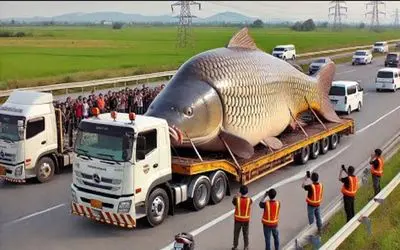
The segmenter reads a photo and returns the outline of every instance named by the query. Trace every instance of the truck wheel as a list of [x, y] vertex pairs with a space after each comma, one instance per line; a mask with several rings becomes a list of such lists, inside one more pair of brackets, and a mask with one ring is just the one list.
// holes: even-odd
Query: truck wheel
[[220, 202], [225, 196], [227, 187], [227, 180], [225, 174], [221, 171], [217, 171], [210, 176], [210, 180], [212, 181], [211, 185], [211, 189], [210, 200], [212, 204], [216, 204]]
[[332, 150], [336, 148], [339, 142], [339, 138], [337, 134], [334, 134], [330, 136], [330, 139], [329, 148]]
[[165, 190], [161, 188], [156, 188], [150, 195], [147, 202], [147, 206], [146, 210], [147, 214], [147, 220], [150, 226], [154, 227], [162, 223], [166, 217], [168, 213], [169, 209], [169, 199], [167, 194]]
[[362, 107], [361, 102], [359, 102], [358, 105], [357, 112], [360, 112], [361, 110], [361, 105]]
[[314, 159], [318, 158], [320, 150], [320, 146], [319, 142], [316, 142], [312, 144], [311, 145], [310, 149], [311, 148], [310, 156], [313, 160]]
[[329, 139], [326, 137], [320, 140], [320, 153], [322, 154], [326, 154], [328, 152], [329, 148]]
[[196, 211], [203, 209], [208, 203], [210, 198], [210, 194], [211, 186], [210, 181], [206, 178], [201, 178], [195, 185], [194, 190], [193, 197], [191, 200], [191, 207]]
[[55, 167], [55, 165], [52, 159], [48, 157], [42, 157], [37, 163], [37, 164], [35, 167], [36, 174], [36, 178], [40, 183], [44, 183], [50, 181], [54, 175]]
[[296, 163], [301, 165], [306, 163], [309, 159], [310, 153], [310, 148], [308, 144], [307, 146], [303, 147], [300, 152], [296, 156], [295, 154], [295, 159], [294, 159]]

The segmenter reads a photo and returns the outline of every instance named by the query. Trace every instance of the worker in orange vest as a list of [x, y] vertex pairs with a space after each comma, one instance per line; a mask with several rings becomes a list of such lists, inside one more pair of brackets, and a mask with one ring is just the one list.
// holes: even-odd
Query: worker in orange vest
[[[279, 219], [280, 205], [280, 201], [274, 200], [276, 196], [276, 190], [272, 188], [266, 192], [262, 200], [260, 202], [258, 206], [264, 210], [262, 218], [263, 229], [265, 242], [265, 249], [270, 250], [271, 248], [270, 239], [272, 234], [274, 241], [275, 250], [279, 250], [279, 233], [277, 228]], [[266, 200], [267, 196], [269, 197], [269, 200]]]
[[[323, 195], [323, 186], [322, 184], [318, 182], [319, 178], [319, 175], [315, 172], [314, 171], [311, 175], [307, 170], [306, 176], [303, 182], [302, 187], [303, 188], [308, 192], [306, 200], [307, 204], [307, 211], [308, 215], [309, 225], [312, 225], [314, 222], [314, 215], [315, 217], [319, 236], [320, 234], [321, 236], [322, 228], [322, 223], [320, 211], [320, 206], [322, 201]], [[307, 185], [306, 186], [306, 182], [311, 178], [312, 183]]]
[[249, 226], [251, 210], [252, 200], [249, 196], [247, 198], [248, 190], [247, 186], [243, 185], [240, 188], [240, 192], [233, 198], [232, 202], [235, 207], [234, 220], [234, 237], [232, 250], [236, 250], [238, 245], [238, 240], [241, 229], [243, 229], [244, 247], [245, 250], [248, 249], [249, 243]]
[[370, 165], [371, 163], [371, 174], [373, 183], [374, 193], [375, 191], [375, 196], [379, 193], [381, 189], [380, 184], [380, 180], [383, 174], [383, 172], [384, 162], [382, 157], [382, 153], [381, 149], [375, 149], [374, 153], [371, 154]]
[[[341, 191], [343, 195], [344, 207], [347, 218], [347, 222], [351, 220], [354, 216], [355, 215], [354, 206], [354, 202], [355, 198], [358, 188], [358, 180], [357, 176], [353, 175], [355, 170], [353, 166], [349, 166], [347, 170], [346, 169], [344, 165], [342, 165], [341, 168], [339, 175], [339, 179], [343, 184]], [[342, 177], [342, 176], [343, 171], [344, 172], [349, 176], [346, 177]]]

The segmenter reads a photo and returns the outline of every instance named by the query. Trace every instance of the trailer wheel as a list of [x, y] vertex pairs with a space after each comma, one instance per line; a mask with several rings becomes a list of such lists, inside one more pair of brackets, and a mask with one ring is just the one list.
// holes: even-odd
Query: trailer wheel
[[329, 139], [326, 137], [320, 140], [320, 153], [322, 154], [326, 154], [328, 152], [329, 148]]
[[311, 144], [311, 149], [310, 156], [313, 160], [314, 159], [318, 158], [320, 151], [320, 143], [318, 142], [313, 142], [315, 143]]
[[190, 204], [193, 210], [197, 211], [202, 209], [208, 204], [210, 197], [211, 184], [208, 178], [200, 178], [196, 183], [193, 190], [193, 198], [191, 198], [191, 202]]
[[310, 152], [310, 148], [308, 144], [307, 146], [303, 147], [299, 153], [295, 155], [295, 157], [294, 159], [296, 163], [302, 165], [300, 164], [304, 164], [309, 160]]
[[52, 159], [48, 157], [42, 157], [37, 163], [35, 167], [36, 177], [36, 178], [40, 183], [44, 183], [50, 181], [54, 175], [55, 167], [55, 165]]
[[332, 150], [336, 148], [339, 142], [339, 139], [338, 134], [334, 134], [330, 136], [330, 139], [329, 148]]
[[147, 214], [147, 220], [150, 226], [154, 227], [162, 223], [166, 217], [168, 213], [169, 209], [169, 199], [167, 194], [165, 190], [161, 188], [156, 188], [149, 196], [149, 198], [147, 202], [146, 210]]
[[212, 204], [216, 204], [220, 202], [225, 196], [227, 187], [227, 181], [226, 176], [223, 171], [219, 171], [215, 172], [210, 175], [211, 185], [211, 189], [210, 200]]

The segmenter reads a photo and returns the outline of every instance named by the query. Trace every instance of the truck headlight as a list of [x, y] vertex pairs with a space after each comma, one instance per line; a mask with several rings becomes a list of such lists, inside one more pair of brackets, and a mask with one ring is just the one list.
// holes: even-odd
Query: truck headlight
[[116, 212], [121, 213], [128, 213], [130, 210], [132, 202], [131, 200], [127, 201], [121, 201], [118, 206], [118, 211]]
[[22, 174], [22, 167], [24, 166], [18, 166], [20, 167], [16, 167], [14, 171], [15, 176], [21, 176]]
[[71, 188], [72, 200], [75, 204], [76, 203], [78, 202], [76, 195], [76, 191], [72, 189]]

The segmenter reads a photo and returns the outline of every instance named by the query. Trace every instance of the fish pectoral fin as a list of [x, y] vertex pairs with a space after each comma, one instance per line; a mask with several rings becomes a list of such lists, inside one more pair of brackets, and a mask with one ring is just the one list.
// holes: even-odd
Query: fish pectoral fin
[[274, 137], [268, 137], [264, 139], [263, 139], [261, 143], [268, 146], [273, 149], [276, 150], [281, 149], [283, 146], [283, 144], [278, 138]]
[[225, 131], [222, 131], [220, 135], [222, 139], [226, 142], [233, 154], [239, 156], [240, 158], [249, 159], [254, 153], [254, 147], [246, 140], [242, 138]]
[[237, 47], [251, 49], [256, 50], [258, 49], [252, 37], [249, 35], [247, 26], [244, 28], [243, 28], [232, 37], [227, 46], [228, 48]]

